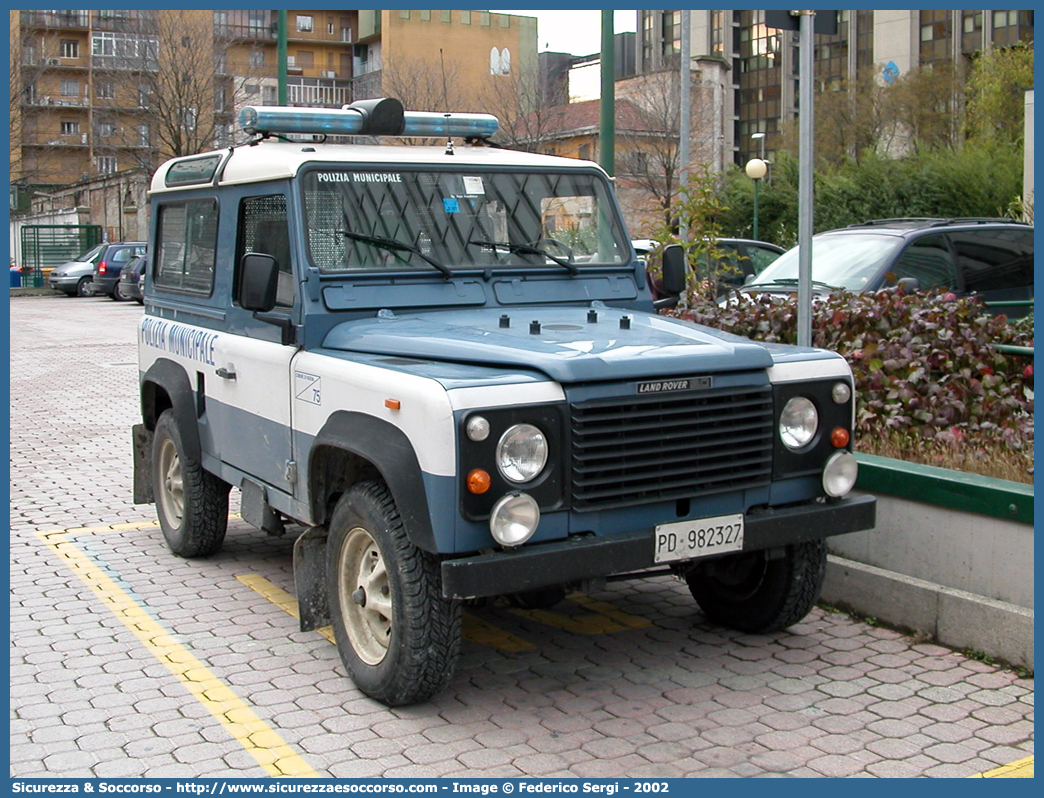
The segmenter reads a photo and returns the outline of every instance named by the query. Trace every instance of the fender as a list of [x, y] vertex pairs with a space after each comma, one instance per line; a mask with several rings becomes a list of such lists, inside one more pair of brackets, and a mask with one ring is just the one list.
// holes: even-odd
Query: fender
[[421, 468], [412, 444], [404, 432], [384, 420], [355, 411], [337, 411], [331, 415], [314, 440], [310, 449], [308, 469], [313, 515], [317, 519], [324, 519], [326, 493], [320, 483], [319, 466], [314, 454], [324, 446], [349, 452], [371, 463], [379, 472], [391, 491], [408, 537], [413, 544], [426, 551], [437, 553], [435, 540]]
[[169, 397], [174, 414], [179, 426], [186, 456], [197, 461], [201, 460], [201, 447], [197, 422], [195, 393], [192, 388], [187, 374], [184, 368], [171, 360], [157, 359], [141, 379], [141, 405], [143, 422], [148, 430], [154, 430], [162, 409], [157, 409], [156, 390], [160, 387]]

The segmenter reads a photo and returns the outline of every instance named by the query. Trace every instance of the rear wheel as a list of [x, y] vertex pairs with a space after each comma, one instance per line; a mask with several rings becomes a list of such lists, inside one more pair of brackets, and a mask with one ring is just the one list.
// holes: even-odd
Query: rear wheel
[[818, 600], [824, 580], [827, 556], [825, 543], [821, 540], [787, 546], [782, 557], [769, 559], [764, 552], [747, 552], [709, 561], [685, 577], [693, 596], [708, 618], [725, 626], [749, 633], [768, 633], [781, 630], [802, 620]]
[[198, 461], [187, 456], [180, 428], [172, 410], [161, 413], [154, 432], [152, 461], [153, 473], [153, 488], [161, 529], [170, 550], [176, 555], [188, 558], [206, 556], [220, 551], [227, 528], [229, 485], [204, 469]]
[[331, 520], [328, 541], [327, 577], [331, 617], [339, 652], [350, 677], [363, 693], [392, 707], [422, 702], [438, 694], [449, 682], [459, 657], [461, 641], [461, 605], [441, 596], [441, 572], [437, 558], [410, 543], [390, 492], [382, 482], [356, 484], [339, 499]]
[[120, 286], [120, 282], [117, 280], [113, 287], [113, 290], [110, 296], [115, 302], [123, 301], [127, 298], [123, 294]]

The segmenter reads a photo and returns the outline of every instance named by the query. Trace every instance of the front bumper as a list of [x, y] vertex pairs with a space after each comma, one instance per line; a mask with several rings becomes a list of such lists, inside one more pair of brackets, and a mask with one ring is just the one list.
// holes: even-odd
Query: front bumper
[[[460, 599], [509, 594], [578, 581], [637, 571], [654, 567], [654, 530], [650, 528], [611, 537], [578, 536], [563, 540], [441, 562], [443, 597]], [[876, 498], [870, 495], [857, 495], [836, 502], [751, 511], [745, 518], [744, 551], [754, 551], [790, 545], [873, 528], [876, 522]]]

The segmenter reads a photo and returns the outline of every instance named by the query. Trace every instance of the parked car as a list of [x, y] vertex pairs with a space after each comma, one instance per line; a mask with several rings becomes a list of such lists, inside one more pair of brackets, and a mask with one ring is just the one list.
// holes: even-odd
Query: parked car
[[104, 294], [116, 301], [122, 301], [126, 298], [122, 295], [119, 279], [122, 268], [137, 256], [145, 254], [146, 248], [146, 242], [119, 242], [105, 245], [105, 249], [95, 265], [93, 276], [93, 287], [95, 292]]
[[[861, 293], [903, 284], [908, 291], [947, 290], [961, 296], [974, 295], [989, 303], [1018, 302], [1033, 299], [1033, 226], [1003, 218], [905, 218], [872, 221], [813, 235], [812, 279], [814, 293], [828, 293], [838, 288]], [[743, 293], [792, 293], [797, 291], [799, 247], [792, 248], [743, 287]], [[1000, 305], [996, 309], [1013, 318], [1025, 314], [1025, 307]]]
[[141, 282], [143, 278], [145, 264], [147, 256], [143, 254], [135, 258], [122, 268], [119, 280], [119, 293], [126, 299], [132, 299], [144, 305]]
[[52, 270], [48, 277], [47, 283], [50, 288], [61, 291], [70, 296], [77, 296], [81, 297], [90, 296], [94, 293], [93, 286], [94, 270], [96, 265], [107, 245], [102, 244], [94, 247], [74, 260], [63, 264]]
[[[786, 252], [784, 248], [768, 242], [738, 238], [722, 238], [717, 240], [716, 247], [722, 254], [713, 272], [718, 276], [722, 292], [742, 286], [750, 278], [759, 274], [769, 265]], [[638, 255], [642, 258], [655, 249], [657, 243], [647, 238], [631, 241]], [[662, 298], [662, 293], [656, 285], [652, 285], [654, 298]], [[700, 270], [704, 276], [712, 272], [704, 263]], [[697, 268], [697, 264], [691, 264], [692, 268]]]

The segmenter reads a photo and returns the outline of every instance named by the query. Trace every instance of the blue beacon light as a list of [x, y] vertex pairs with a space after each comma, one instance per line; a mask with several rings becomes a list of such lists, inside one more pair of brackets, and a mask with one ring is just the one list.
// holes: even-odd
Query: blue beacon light
[[467, 138], [487, 139], [496, 133], [499, 124], [497, 118], [488, 114], [447, 114], [432, 112], [404, 111], [399, 101], [392, 98], [365, 100], [337, 109], [291, 108], [276, 106], [248, 106], [240, 112], [240, 125], [246, 133], [264, 135], [269, 133], [432, 137], [453, 136]]

